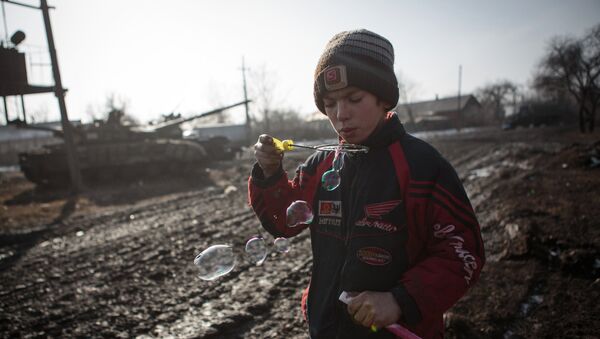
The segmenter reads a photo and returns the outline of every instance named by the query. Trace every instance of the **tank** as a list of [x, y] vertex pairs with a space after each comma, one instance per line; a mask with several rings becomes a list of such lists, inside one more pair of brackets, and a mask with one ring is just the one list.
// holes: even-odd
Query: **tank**
[[[73, 135], [77, 157], [82, 177], [85, 183], [94, 183], [121, 180], [133, 180], [144, 177], [163, 175], [183, 175], [204, 168], [213, 161], [232, 159], [239, 149], [234, 148], [226, 137], [219, 136], [208, 139], [184, 139], [180, 125], [192, 120], [219, 113], [223, 111], [247, 103], [243, 101], [235, 104], [185, 118], [170, 115], [171, 119], [155, 125], [137, 126], [129, 126], [123, 123], [123, 112], [116, 110], [110, 111], [107, 121], [97, 121], [90, 125], [76, 126]], [[19, 165], [26, 178], [40, 186], [65, 187], [69, 185], [69, 174], [64, 143], [46, 146], [35, 151], [19, 153]], [[18, 127], [47, 130], [51, 129], [22, 125]], [[62, 131], [50, 130], [57, 136], [62, 136]]]

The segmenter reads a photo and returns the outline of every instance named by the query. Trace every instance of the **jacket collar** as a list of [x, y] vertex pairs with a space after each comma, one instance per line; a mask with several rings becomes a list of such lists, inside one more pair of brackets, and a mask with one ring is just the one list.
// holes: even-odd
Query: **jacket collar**
[[406, 134], [405, 130], [396, 113], [391, 111], [386, 114], [387, 115], [383, 124], [376, 129], [362, 144], [371, 148], [375, 149], [379, 148], [383, 148], [400, 139]]

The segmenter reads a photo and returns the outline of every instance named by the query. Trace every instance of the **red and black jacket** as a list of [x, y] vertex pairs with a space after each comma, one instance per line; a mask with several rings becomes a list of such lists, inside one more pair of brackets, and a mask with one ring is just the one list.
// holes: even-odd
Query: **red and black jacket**
[[[429, 144], [407, 134], [395, 114], [389, 114], [385, 124], [364, 142], [371, 150], [365, 154], [345, 154], [340, 187], [330, 192], [321, 187], [321, 175], [332, 167], [334, 152], [315, 152], [297, 170], [295, 178], [289, 181], [282, 169], [279, 174], [265, 180], [260, 167], [256, 164], [249, 180], [249, 200], [264, 228], [275, 237], [291, 237], [310, 227], [313, 259], [311, 282], [303, 301], [311, 338], [384, 338], [393, 336], [387, 331], [373, 332], [352, 322], [343, 304], [337, 300], [342, 291], [391, 291], [402, 309], [401, 324], [424, 338], [443, 337], [443, 315], [477, 280], [484, 262], [484, 250], [478, 222], [460, 181], [451, 165]], [[304, 200], [312, 207], [314, 218], [312, 224], [291, 228], [286, 226], [286, 209], [295, 200]]]

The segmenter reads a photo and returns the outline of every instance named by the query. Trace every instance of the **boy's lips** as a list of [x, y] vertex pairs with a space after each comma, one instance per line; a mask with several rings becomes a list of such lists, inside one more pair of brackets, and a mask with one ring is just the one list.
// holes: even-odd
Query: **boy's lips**
[[352, 138], [357, 130], [357, 128], [345, 128], [341, 129], [339, 134], [342, 138], [347, 139]]

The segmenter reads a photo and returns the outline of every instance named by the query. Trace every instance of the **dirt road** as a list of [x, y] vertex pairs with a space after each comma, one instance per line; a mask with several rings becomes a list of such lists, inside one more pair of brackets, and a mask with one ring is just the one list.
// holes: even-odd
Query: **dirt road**
[[[261, 266], [252, 265], [242, 257], [245, 240], [260, 233], [272, 244], [273, 239], [261, 229], [246, 200], [246, 182], [252, 162], [249, 152], [235, 161], [223, 162], [191, 178], [171, 178], [91, 188], [76, 199], [63, 192], [38, 191], [18, 173], [3, 173], [0, 181], [0, 337], [67, 337], [282, 338], [306, 338], [307, 334], [299, 307], [301, 290], [308, 284], [311, 261], [310, 241], [306, 232], [291, 240], [292, 250], [284, 254], [272, 251]], [[595, 136], [582, 136], [565, 129], [529, 129], [506, 132], [494, 129], [427, 137], [456, 168], [464, 183], [481, 223], [488, 259], [479, 284], [446, 315], [448, 337], [596, 337], [600, 324], [599, 316], [600, 266], [599, 234], [600, 168], [594, 166], [593, 157], [600, 157], [600, 144]], [[229, 274], [211, 282], [199, 280], [192, 262], [196, 254], [212, 244], [232, 244], [238, 253], [236, 268]], [[299, 152], [285, 158], [285, 167], [291, 172], [308, 153]]]

